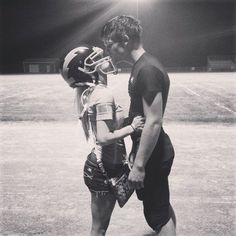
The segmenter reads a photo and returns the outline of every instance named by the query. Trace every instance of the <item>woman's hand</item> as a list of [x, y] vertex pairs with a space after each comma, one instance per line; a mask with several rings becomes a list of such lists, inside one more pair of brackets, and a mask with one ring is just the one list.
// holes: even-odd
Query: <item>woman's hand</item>
[[144, 126], [145, 118], [141, 116], [138, 116], [134, 117], [134, 118], [131, 124], [132, 128], [137, 132], [141, 132]]

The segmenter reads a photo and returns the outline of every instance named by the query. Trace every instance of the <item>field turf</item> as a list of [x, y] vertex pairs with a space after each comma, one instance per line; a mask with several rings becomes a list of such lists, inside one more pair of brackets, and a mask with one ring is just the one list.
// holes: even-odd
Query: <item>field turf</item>
[[[58, 74], [53, 75], [14, 75], [0, 76], [0, 182], [0, 235], [42, 235], [55, 236], [59, 235], [72, 236], [79, 235], [84, 236], [89, 235], [91, 221], [90, 210], [90, 194], [83, 182], [82, 172], [84, 162], [92, 144], [85, 141], [81, 128], [78, 124], [74, 99], [74, 91], [68, 87]], [[175, 147], [176, 155], [170, 178], [171, 201], [177, 215], [177, 236], [231, 236], [235, 235], [235, 130], [235, 81], [236, 73], [170, 73], [171, 84], [168, 103], [164, 120], [164, 128], [171, 138]], [[109, 236], [143, 236], [153, 235], [143, 218], [142, 205], [134, 194], [124, 208], [115, 207], [107, 234]], [[115, 77], [111, 76], [108, 81], [118, 102], [122, 105], [127, 115], [129, 100], [127, 92], [128, 74], [121, 74]], [[129, 150], [131, 144], [130, 139], [126, 137], [125, 141]]]

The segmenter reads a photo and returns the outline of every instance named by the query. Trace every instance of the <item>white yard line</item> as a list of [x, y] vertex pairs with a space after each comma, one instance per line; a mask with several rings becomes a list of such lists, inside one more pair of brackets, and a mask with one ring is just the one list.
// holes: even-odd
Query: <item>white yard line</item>
[[194, 95], [200, 97], [205, 100], [212, 103], [220, 108], [228, 111], [234, 114], [236, 114], [236, 112], [222, 104], [215, 102], [208, 101], [210, 100], [206, 98], [206, 97], [199, 94], [193, 90], [185, 86], [179, 85], [179, 87], [182, 87], [185, 91], [187, 94]]
[[185, 89], [186, 93], [190, 94], [191, 95], [195, 95], [201, 97], [201, 95], [199, 94], [187, 87], [181, 86], [182, 87]]
[[220, 104], [221, 103], [216, 103], [214, 102], [215, 105], [230, 112], [234, 114], [236, 114], [236, 112], [225, 106]]

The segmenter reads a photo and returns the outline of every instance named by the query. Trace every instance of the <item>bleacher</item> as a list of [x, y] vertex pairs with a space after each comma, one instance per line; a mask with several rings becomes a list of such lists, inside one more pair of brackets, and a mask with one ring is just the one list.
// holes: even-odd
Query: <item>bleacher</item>
[[213, 56], [208, 56], [207, 61], [207, 70], [210, 71], [236, 71], [236, 55], [211, 55]]

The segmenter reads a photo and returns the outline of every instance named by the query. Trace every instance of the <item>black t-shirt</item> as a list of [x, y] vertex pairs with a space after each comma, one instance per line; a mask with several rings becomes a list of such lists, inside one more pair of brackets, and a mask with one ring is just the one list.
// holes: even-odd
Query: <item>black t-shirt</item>
[[[132, 69], [131, 75], [129, 81], [129, 86], [128, 88], [130, 97], [130, 101], [129, 118], [131, 122], [134, 117], [138, 115], [144, 116], [142, 98], [145, 99], [148, 105], [151, 105], [156, 95], [160, 92], [162, 96], [163, 104], [163, 116], [167, 101], [170, 83], [169, 78], [163, 67], [158, 60], [149, 54], [145, 52], [134, 65]], [[174, 157], [174, 152], [173, 147], [169, 138], [162, 128], [158, 141], [152, 155], [158, 155], [158, 161], [165, 161], [170, 159]], [[136, 152], [140, 139], [140, 135], [135, 134], [131, 136], [134, 144], [132, 151]]]

